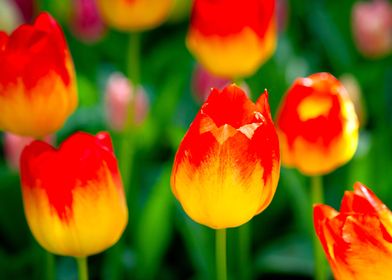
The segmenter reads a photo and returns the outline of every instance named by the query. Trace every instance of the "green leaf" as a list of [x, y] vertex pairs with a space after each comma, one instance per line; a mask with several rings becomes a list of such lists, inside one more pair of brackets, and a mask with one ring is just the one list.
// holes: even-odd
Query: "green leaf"
[[163, 256], [169, 245], [172, 233], [172, 220], [173, 198], [170, 187], [171, 164], [166, 164], [162, 173], [152, 191], [141, 214], [139, 221], [136, 227], [135, 238], [135, 242], [137, 257], [137, 267], [139, 277], [143, 279], [154, 279], [158, 271]]

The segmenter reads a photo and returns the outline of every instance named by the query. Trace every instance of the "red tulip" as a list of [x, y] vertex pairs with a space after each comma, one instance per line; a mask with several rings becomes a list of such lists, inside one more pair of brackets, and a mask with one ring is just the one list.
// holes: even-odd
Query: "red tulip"
[[0, 106], [1, 110], [0, 119], [0, 129], [24, 136], [42, 137], [54, 133], [62, 127], [68, 117], [77, 107], [77, 98], [75, 76], [72, 60], [61, 29], [54, 19], [48, 13], [41, 13], [33, 25], [23, 25], [18, 28], [10, 35], [0, 31]]
[[392, 272], [391, 268], [392, 258], [392, 212], [375, 196], [373, 192], [360, 183], [354, 184], [354, 192], [349, 191], [344, 194], [340, 212], [335, 211], [334, 209], [326, 205], [318, 205], [314, 206], [314, 225], [318, 236], [326, 254], [336, 280], [356, 279], [361, 280], [392, 279]]
[[230, 85], [221, 91], [214, 89], [200, 110], [181, 143], [176, 154], [173, 167], [171, 181], [172, 191], [188, 215], [197, 222], [215, 229], [219, 229], [240, 226], [265, 209], [270, 203], [274, 195], [278, 183], [280, 164], [278, 139], [272, 121], [266, 93], [261, 96], [255, 105], [238, 86]]
[[289, 167], [295, 167], [305, 174], [310, 175], [321, 175], [332, 171], [352, 158], [356, 150], [358, 142], [358, 121], [353, 104], [348, 95], [346, 90], [338, 80], [329, 73], [318, 73], [305, 78], [297, 79], [284, 97], [279, 109], [277, 117], [277, 130], [280, 142], [283, 164]]
[[190, 28], [187, 37], [187, 45], [196, 58], [208, 71], [217, 76], [228, 78], [235, 78], [252, 75], [274, 52], [276, 43], [275, 0], [245, 0], [240, 2], [236, 0], [195, 0], [192, 11]]
[[95, 136], [84, 133], [78, 132], [63, 142], [59, 149], [54, 148], [45, 142], [35, 141], [24, 149], [21, 158], [21, 181], [25, 214], [30, 228], [34, 236], [40, 245], [50, 252], [61, 255], [82, 257], [98, 253], [108, 248], [118, 241], [127, 223], [128, 213], [121, 179], [109, 134], [105, 133], [100, 133]]

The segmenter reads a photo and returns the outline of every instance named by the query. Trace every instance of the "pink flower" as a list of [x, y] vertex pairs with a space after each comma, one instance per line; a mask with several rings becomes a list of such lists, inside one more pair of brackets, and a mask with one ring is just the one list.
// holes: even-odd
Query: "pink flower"
[[149, 102], [148, 97], [144, 89], [140, 86], [135, 88], [133, 84], [126, 77], [120, 73], [114, 73], [109, 77], [106, 88], [105, 106], [108, 125], [115, 131], [122, 131], [127, 124], [128, 114], [128, 110], [132, 110], [134, 112], [129, 112], [131, 115], [129, 119], [130, 123], [137, 125], [141, 125], [147, 115], [149, 107]]
[[100, 39], [103, 35], [105, 31], [105, 28], [101, 18], [95, 1], [93, 0], [73, 0], [74, 12], [72, 20], [72, 29], [76, 35], [82, 40], [88, 42], [94, 42]]
[[[197, 101], [202, 103], [206, 101], [213, 87], [219, 90], [223, 90], [227, 86], [233, 82], [230, 79], [218, 77], [212, 74], [199, 64], [197, 64], [193, 72], [192, 83], [192, 90]], [[239, 85], [249, 98], [250, 90], [248, 86], [244, 81]]]
[[[19, 160], [22, 152], [24, 148], [34, 140], [34, 138], [30, 137], [21, 136], [14, 134], [6, 132], [4, 135], [4, 149], [6, 161], [9, 167], [12, 169], [19, 171], [20, 164]], [[44, 141], [50, 144], [54, 143], [54, 138], [55, 137], [51, 136], [44, 137]]]
[[386, 55], [391, 52], [392, 46], [392, 6], [388, 1], [378, 0], [379, 1], [367, 2], [359, 2], [354, 5], [352, 13], [352, 19], [354, 38], [358, 49], [364, 56], [372, 58], [380, 57]]

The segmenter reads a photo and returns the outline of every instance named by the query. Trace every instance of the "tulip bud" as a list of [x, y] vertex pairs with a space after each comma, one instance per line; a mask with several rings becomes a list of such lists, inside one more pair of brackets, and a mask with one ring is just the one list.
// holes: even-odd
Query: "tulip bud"
[[191, 23], [187, 37], [187, 46], [196, 58], [208, 71], [217, 76], [232, 79], [251, 75], [274, 53], [276, 44], [275, 0], [245, 0], [240, 3], [236, 0], [195, 0], [192, 8]]
[[72, 29], [76, 35], [82, 40], [86, 42], [94, 42], [99, 40], [103, 36], [105, 29], [102, 20], [98, 11], [97, 6], [95, 0], [73, 0], [74, 5], [74, 13], [72, 19]]
[[[149, 104], [147, 95], [144, 89], [140, 86], [136, 88], [131, 83], [126, 77], [119, 73], [114, 73], [109, 78], [106, 88], [105, 105], [107, 122], [112, 129], [116, 131], [122, 131], [126, 126], [128, 121], [136, 125], [142, 124], [148, 112]], [[128, 114], [131, 114], [130, 119], [128, 119]]]
[[21, 156], [21, 180], [24, 208], [28, 224], [38, 243], [48, 251], [60, 255], [78, 257], [84, 257], [101, 252], [116, 243], [127, 225], [128, 213], [121, 179], [109, 134], [105, 133], [100, 133], [95, 136], [79, 132], [66, 139], [57, 150], [43, 141], [35, 141], [25, 148]]
[[183, 139], [175, 156], [171, 179], [172, 191], [181, 204], [185, 212], [194, 220], [199, 223], [215, 229], [219, 229], [239, 226], [247, 222], [254, 216], [263, 211], [270, 203], [274, 195], [278, 182], [280, 166], [279, 147], [278, 140], [271, 117], [266, 93], [261, 96], [255, 105], [238, 86], [230, 85], [221, 91], [214, 89], [200, 110]]
[[358, 2], [353, 6], [352, 15], [352, 25], [354, 37], [358, 49], [365, 57], [375, 58], [387, 55], [392, 49], [392, 6], [388, 1], [378, 0], [380, 1], [366, 2]]
[[168, 16], [172, 8], [173, 0], [102, 0], [98, 0], [98, 7], [105, 22], [112, 27], [122, 31], [141, 31], [154, 28], [162, 23]]
[[349, 191], [345, 192], [339, 213], [329, 206], [320, 204], [314, 206], [314, 226], [318, 237], [323, 247], [336, 280], [358, 279], [363, 280], [386, 279], [392, 279], [392, 272], [391, 268], [392, 258], [392, 213], [375, 195], [372, 191], [359, 183], [354, 184], [354, 191]]
[[15, 3], [18, 7], [23, 17], [24, 22], [28, 23], [32, 21], [33, 19], [35, 7], [37, 3], [36, 2], [38, 1], [32, 0], [9, 0]]
[[355, 153], [358, 143], [358, 121], [353, 104], [342, 84], [329, 73], [318, 73], [305, 78], [297, 79], [284, 97], [279, 109], [277, 117], [277, 130], [279, 137], [283, 164], [289, 167], [296, 167], [303, 173], [309, 175], [321, 175], [330, 172], [349, 161]]
[[[4, 147], [5, 157], [8, 165], [11, 169], [18, 170], [19, 172], [20, 160], [20, 156], [22, 152], [23, 149], [34, 140], [34, 138], [21, 136], [10, 133], [5, 133], [4, 136]], [[46, 136], [43, 140], [48, 143], [53, 143], [53, 136]]]
[[61, 29], [54, 19], [48, 13], [41, 13], [33, 25], [23, 25], [18, 28], [10, 35], [0, 31], [0, 106], [1, 110], [0, 119], [0, 129], [24, 136], [42, 137], [54, 133], [62, 127], [69, 116], [77, 107], [77, 98], [75, 76], [72, 60]]

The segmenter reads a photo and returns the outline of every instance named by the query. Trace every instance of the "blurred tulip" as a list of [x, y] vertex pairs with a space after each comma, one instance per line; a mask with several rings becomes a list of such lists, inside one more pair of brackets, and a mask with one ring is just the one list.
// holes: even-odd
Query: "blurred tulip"
[[349, 161], [353, 156], [356, 150], [358, 142], [358, 121], [353, 104], [342, 84], [329, 73], [318, 73], [305, 78], [297, 79], [284, 97], [279, 109], [277, 117], [277, 130], [279, 137], [283, 164], [289, 167], [296, 167], [303, 173], [309, 175], [322, 175], [330, 172]]
[[57, 149], [42, 141], [35, 141], [24, 149], [21, 158], [21, 184], [26, 218], [32, 233], [40, 245], [50, 252], [61, 255], [79, 257], [83, 257], [101, 252], [116, 243], [120, 237], [127, 223], [128, 213], [121, 179], [109, 134], [103, 132], [95, 136], [79, 132], [70, 137]]
[[[15, 170], [19, 170], [20, 162], [20, 157], [23, 149], [34, 140], [34, 138], [21, 136], [10, 133], [5, 133], [4, 136], [4, 146], [5, 158], [9, 167]], [[48, 143], [53, 143], [53, 137], [51, 136], [46, 136], [43, 140]]]
[[270, 203], [274, 195], [278, 182], [280, 167], [279, 147], [278, 140], [271, 117], [266, 93], [260, 96], [256, 104], [250, 101], [244, 92], [238, 86], [230, 85], [221, 91], [214, 89], [200, 110], [181, 143], [176, 154], [173, 167], [171, 181], [172, 191], [188, 215], [197, 222], [215, 229], [220, 229], [239, 226], [247, 222], [254, 216], [264, 210]]
[[[122, 131], [125, 127], [128, 121], [136, 125], [140, 125], [144, 120], [148, 112], [149, 107], [149, 103], [147, 95], [144, 89], [140, 86], [136, 88], [133, 85], [126, 77], [119, 73], [114, 73], [109, 77], [106, 88], [105, 105], [107, 121], [111, 128], [116, 131]], [[128, 120], [128, 114], [131, 114], [131, 118]]]
[[141, 31], [154, 28], [162, 23], [168, 16], [172, 8], [173, 0], [98, 0], [98, 7], [105, 22], [112, 27], [122, 31]]
[[22, 21], [22, 17], [15, 3], [11, 0], [0, 0], [0, 30], [4, 30], [7, 32], [9, 32], [16, 28]]
[[[206, 101], [211, 92], [212, 88], [215, 88], [222, 91], [224, 87], [228, 86], [231, 82], [231, 80], [215, 76], [209, 72], [199, 64], [197, 64], [193, 72], [192, 81], [192, 89], [197, 101], [203, 103]], [[248, 86], [244, 81], [239, 85], [244, 92], [245, 92], [248, 97], [250, 96], [250, 90]]]
[[189, 49], [195, 56], [198, 61], [210, 72], [217, 76], [231, 79], [251, 75], [272, 55], [275, 49], [276, 43], [275, 0], [245, 0], [240, 3], [236, 0], [195, 0], [192, 11], [190, 28], [187, 37], [187, 45]]
[[37, 5], [36, 0], [9, 0], [13, 2], [14, 2], [19, 9], [20, 12], [23, 18], [24, 22], [28, 23], [32, 21], [33, 20], [34, 12], [36, 7], [35, 6]]
[[289, 5], [288, 0], [277, 0], [276, 3], [277, 23], [277, 27], [279, 32], [283, 32], [286, 28], [288, 20], [289, 14]]
[[230, 84], [232, 80], [228, 79], [222, 78], [215, 76], [207, 71], [204, 67], [199, 64], [197, 64], [193, 71], [192, 82], [192, 88], [197, 100], [204, 103], [207, 99], [210, 93], [212, 88], [217, 88], [215, 89], [221, 90]]
[[354, 184], [354, 192], [348, 191], [344, 195], [340, 211], [338, 212], [326, 205], [314, 205], [314, 224], [316, 232], [323, 247], [336, 280], [343, 280], [354, 279], [361, 280], [392, 279], [392, 272], [391, 268], [392, 258], [392, 212], [375, 196], [373, 192], [360, 183]]
[[76, 109], [77, 101], [75, 74], [71, 56], [60, 28], [54, 19], [47, 13], [41, 13], [33, 25], [23, 25], [18, 28], [9, 36], [5, 32], [0, 32], [0, 106], [1, 110], [0, 119], [0, 129], [25, 136], [41, 137], [53, 133], [61, 128], [69, 116]]
[[388, 54], [392, 51], [392, 5], [388, 1], [378, 0], [379, 1], [367, 2], [358, 2], [354, 4], [352, 12], [352, 25], [354, 37], [358, 49], [364, 56], [372, 58], [381, 57]]
[[340, 80], [343, 85], [346, 89], [348, 94], [354, 105], [355, 110], [358, 117], [359, 123], [360, 126], [364, 126], [366, 122], [366, 117], [367, 119], [365, 107], [363, 103], [364, 102], [361, 88], [356, 78], [351, 74], [345, 74], [340, 77]]
[[75, 35], [83, 41], [88, 42], [94, 42], [99, 40], [103, 35], [105, 31], [105, 28], [99, 13], [96, 2], [95, 0], [73, 0], [73, 15], [71, 21], [73, 31]]

